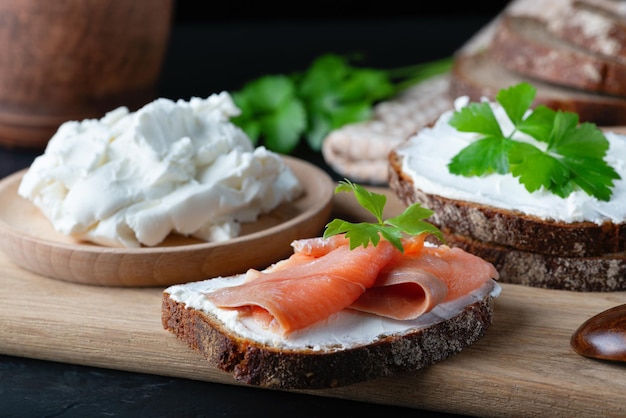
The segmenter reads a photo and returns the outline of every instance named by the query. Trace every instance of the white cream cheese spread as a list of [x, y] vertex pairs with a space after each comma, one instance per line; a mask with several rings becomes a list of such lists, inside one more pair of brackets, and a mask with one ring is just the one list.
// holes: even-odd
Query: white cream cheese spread
[[[494, 174], [478, 177], [467, 177], [451, 174], [448, 169], [448, 164], [457, 153], [479, 137], [479, 134], [460, 132], [448, 124], [453, 112], [452, 109], [442, 115], [432, 127], [426, 128], [409, 138], [395, 150], [402, 159], [402, 171], [411, 177], [416, 187], [426, 193], [438, 195], [451, 199], [473, 202], [499, 208], [518, 211], [547, 220], [570, 222], [590, 221], [599, 224], [609, 221], [616, 223], [626, 222], [626, 136], [611, 132], [604, 132], [609, 144], [605, 161], [615, 169], [622, 179], [615, 180], [610, 201], [601, 201], [580, 190], [575, 191], [566, 198], [562, 198], [543, 189], [531, 193], [511, 174], [502, 175]], [[490, 103], [505, 135], [509, 135], [513, 130], [513, 125], [500, 105], [496, 103]], [[544, 145], [522, 133], [516, 132], [513, 138], [532, 142], [540, 147]], [[470, 102], [465, 96], [455, 100], [455, 108], [459, 110]]]
[[219, 277], [207, 280], [171, 286], [165, 290], [174, 301], [185, 304], [187, 308], [192, 308], [213, 316], [232, 332], [258, 343], [283, 349], [310, 349], [316, 351], [336, 351], [369, 344], [387, 336], [400, 335], [427, 327], [458, 315], [467, 305], [481, 300], [488, 294], [496, 298], [501, 292], [501, 287], [495, 280], [489, 280], [480, 288], [457, 299], [435, 306], [431, 311], [412, 320], [396, 320], [349, 309], [345, 309], [332, 315], [327, 319], [300, 330], [292, 332], [285, 336], [278, 334], [260, 326], [256, 322], [243, 320], [236, 309], [223, 309], [215, 306], [204, 295], [219, 288], [241, 284], [246, 278], [245, 274], [232, 277]]
[[254, 222], [259, 215], [270, 211], [282, 203], [293, 200], [303, 192], [297, 178], [279, 155], [261, 147], [255, 148], [245, 133], [229, 120], [240, 112], [227, 91], [207, 97], [176, 101], [160, 98], [133, 113], [121, 106], [99, 119], [65, 122], [49, 141], [44, 153], [36, 158], [19, 184], [18, 194], [33, 202], [51, 222], [55, 230], [78, 239], [108, 246], [136, 247], [158, 245], [172, 232], [213, 242], [223, 241], [238, 236], [242, 222]]

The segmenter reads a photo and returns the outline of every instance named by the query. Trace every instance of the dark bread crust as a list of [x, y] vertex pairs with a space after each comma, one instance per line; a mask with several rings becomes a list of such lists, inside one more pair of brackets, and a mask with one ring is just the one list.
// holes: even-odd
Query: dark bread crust
[[622, 63], [593, 53], [555, 36], [539, 18], [505, 15], [499, 21], [489, 48], [490, 56], [497, 62], [510, 70], [526, 76], [583, 90], [626, 97], [626, 65]]
[[454, 317], [440, 323], [399, 336], [383, 338], [368, 345], [343, 350], [320, 352], [307, 349], [295, 350], [282, 350], [261, 345], [232, 334], [215, 318], [198, 310], [186, 308], [185, 304], [171, 299], [168, 293], [164, 292], [162, 302], [162, 323], [164, 328], [204, 356], [209, 363], [233, 375], [236, 380], [247, 384], [276, 389], [315, 389], [336, 387], [376, 378], [414, 371], [445, 359], [479, 340], [492, 323], [494, 299], [488, 292], [484, 298], [466, 307]]
[[396, 150], [391, 150], [389, 157], [389, 187], [406, 204], [420, 203], [436, 213], [428, 220], [438, 226], [446, 234], [460, 234], [484, 242], [535, 253], [563, 257], [591, 257], [614, 253], [620, 253], [626, 251], [626, 225], [607, 222], [601, 225], [590, 222], [580, 222], [568, 223], [556, 221], [549, 221], [517, 212], [469, 202], [450, 199], [422, 192], [409, 176], [402, 172], [402, 157], [397, 154]]
[[492, 263], [500, 274], [500, 282], [544, 288], [589, 292], [587, 291], [602, 292], [619, 291], [626, 290], [626, 252], [595, 257], [571, 257], [549, 256], [481, 242], [461, 235], [451, 234], [446, 234], [447, 243], [451, 246], [459, 247]]
[[538, 90], [532, 106], [544, 105], [553, 109], [577, 113], [581, 122], [590, 122], [600, 126], [611, 126], [626, 125], [626, 99], [587, 92], [535, 80], [517, 74], [505, 68], [491, 59], [487, 51], [483, 50], [471, 54], [460, 53], [455, 56], [451, 71], [449, 91], [450, 97], [468, 96], [471, 101], [479, 102], [483, 96], [495, 101], [495, 95], [501, 90], [524, 81], [533, 85]]

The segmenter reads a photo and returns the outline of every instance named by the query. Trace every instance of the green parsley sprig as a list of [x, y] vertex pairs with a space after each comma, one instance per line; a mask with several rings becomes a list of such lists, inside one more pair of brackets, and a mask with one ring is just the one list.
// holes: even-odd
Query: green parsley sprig
[[240, 116], [232, 118], [232, 122], [244, 130], [255, 145], [263, 145], [270, 150], [284, 154], [291, 154], [303, 140], [314, 151], [320, 151], [324, 139], [331, 131], [347, 124], [371, 119], [374, 104], [391, 97], [410, 86], [432, 76], [448, 71], [452, 62], [451, 57], [402, 68], [385, 70], [352, 66], [346, 57], [333, 54], [326, 54], [316, 58], [306, 71], [289, 74], [266, 75], [245, 84], [241, 90], [232, 93], [233, 100], [241, 111]]
[[[448, 166], [450, 173], [465, 176], [479, 176], [494, 173], [504, 174], [511, 173], [531, 193], [542, 187], [561, 197], [566, 197], [576, 189], [580, 189], [602, 201], [609, 201], [612, 194], [613, 180], [620, 179], [619, 174], [603, 160], [610, 145], [603, 133], [595, 124], [587, 122], [579, 124], [578, 115], [572, 112], [556, 111], [541, 104], [529, 112], [537, 90], [529, 83], [523, 82], [498, 92], [496, 98], [516, 128], [508, 137], [504, 135], [489, 103], [471, 103], [453, 115], [448, 123], [459, 131], [479, 133], [482, 137], [466, 147], [453, 157]], [[537, 141], [537, 145], [512, 139], [515, 130], [526, 133]]]
[[394, 247], [403, 252], [404, 250], [401, 240], [404, 235], [418, 235], [424, 233], [428, 233], [437, 237], [440, 241], [445, 242], [443, 235], [437, 227], [423, 220], [431, 216], [433, 211], [423, 207], [417, 203], [410, 206], [400, 215], [384, 220], [383, 212], [386, 201], [386, 195], [371, 192], [362, 186], [345, 179], [335, 188], [335, 193], [344, 192], [353, 192], [359, 204], [376, 218], [376, 223], [363, 222], [359, 223], [354, 223], [339, 219], [335, 219], [328, 223], [322, 237], [327, 238], [334, 235], [343, 234], [349, 239], [350, 250], [360, 246], [367, 247], [370, 242], [376, 247], [382, 237], [392, 243]]

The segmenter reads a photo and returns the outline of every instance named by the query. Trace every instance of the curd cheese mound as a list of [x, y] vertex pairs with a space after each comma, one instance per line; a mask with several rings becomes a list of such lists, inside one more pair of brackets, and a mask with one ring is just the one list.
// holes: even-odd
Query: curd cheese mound
[[194, 97], [188, 101], [159, 98], [133, 113], [125, 107], [116, 108], [100, 119], [64, 122], [50, 140], [43, 154], [37, 157], [25, 174], [19, 186], [18, 194], [34, 203], [51, 222], [55, 230], [69, 236], [107, 246], [124, 247], [154, 246], [159, 244], [172, 232], [212, 242], [219, 242], [238, 236], [243, 222], [251, 222], [285, 202], [292, 201], [302, 193], [302, 185], [281, 157], [263, 147], [254, 147], [247, 135], [229, 120], [240, 113], [227, 91], [203, 99]]

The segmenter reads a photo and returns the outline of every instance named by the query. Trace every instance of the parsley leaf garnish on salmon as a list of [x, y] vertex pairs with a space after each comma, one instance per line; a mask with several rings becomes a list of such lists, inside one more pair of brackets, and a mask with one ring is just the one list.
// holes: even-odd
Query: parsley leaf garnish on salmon
[[367, 247], [371, 243], [376, 246], [382, 237], [391, 243], [394, 247], [403, 252], [402, 239], [404, 235], [414, 236], [426, 233], [436, 236], [440, 241], [445, 242], [443, 235], [437, 227], [423, 220], [431, 216], [433, 211], [423, 207], [419, 204], [410, 205], [401, 215], [383, 220], [383, 210], [386, 203], [386, 195], [374, 193], [362, 186], [346, 180], [340, 181], [334, 193], [352, 191], [361, 206], [375, 216], [377, 223], [364, 222], [354, 223], [339, 219], [335, 219], [326, 225], [323, 237], [328, 238], [335, 235], [344, 234], [350, 240], [350, 249], [354, 249], [360, 246]]

